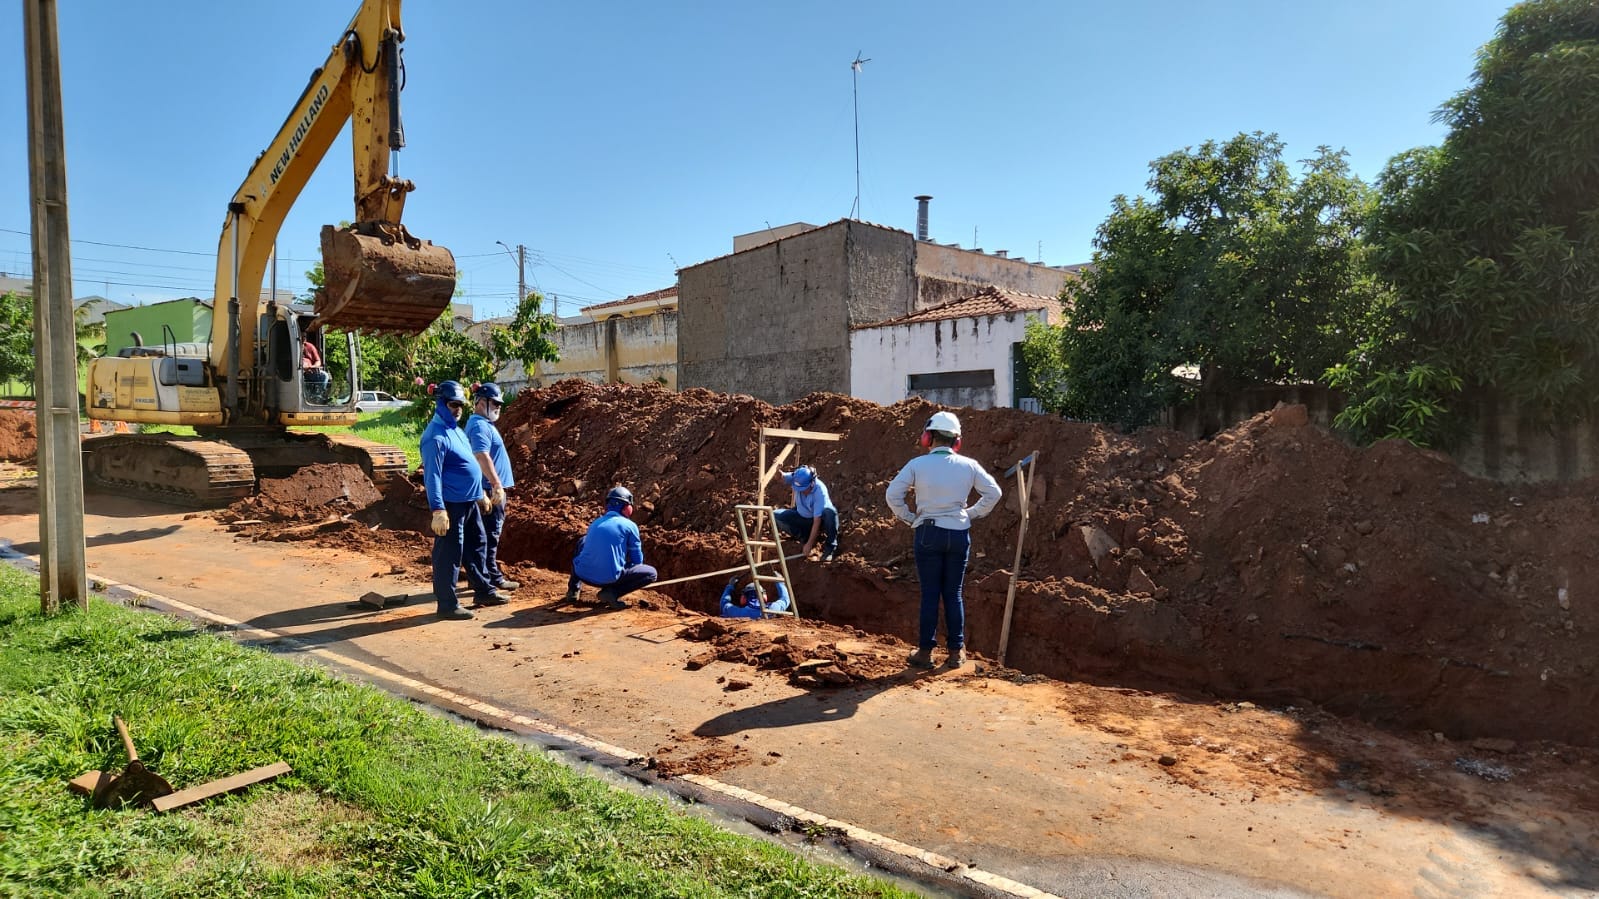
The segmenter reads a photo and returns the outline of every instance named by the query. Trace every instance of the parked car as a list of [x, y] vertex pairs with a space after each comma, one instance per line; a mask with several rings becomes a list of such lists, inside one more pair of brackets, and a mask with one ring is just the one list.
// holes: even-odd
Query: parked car
[[358, 412], [367, 412], [398, 408], [405, 408], [411, 405], [409, 401], [397, 398], [388, 393], [380, 391], [363, 391], [359, 392], [356, 408]]

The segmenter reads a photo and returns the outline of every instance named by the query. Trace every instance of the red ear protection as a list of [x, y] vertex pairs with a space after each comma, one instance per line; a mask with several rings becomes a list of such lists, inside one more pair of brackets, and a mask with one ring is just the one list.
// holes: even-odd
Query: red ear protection
[[628, 504], [623, 506], [620, 511], [623, 516], [631, 519], [634, 512], [634, 507], [632, 504]]
[[953, 446], [953, 450], [956, 452], [960, 451], [962, 445], [962, 441], [960, 436], [956, 436]]
[[920, 446], [925, 449], [930, 448], [931, 446], [931, 432], [926, 430], [921, 433], [920, 440]]

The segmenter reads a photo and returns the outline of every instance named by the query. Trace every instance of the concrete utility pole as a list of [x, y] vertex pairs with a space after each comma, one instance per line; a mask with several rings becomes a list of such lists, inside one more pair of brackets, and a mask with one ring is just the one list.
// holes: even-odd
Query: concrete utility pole
[[55, 614], [65, 601], [87, 609], [82, 474], [77, 385], [77, 347], [72, 301], [62, 100], [58, 46], [56, 0], [23, 0], [29, 139], [29, 162], [35, 310], [35, 367], [40, 513], [41, 608], [45, 615]]
[[[520, 303], [527, 297], [525, 282], [526, 246], [518, 244], [513, 255], [513, 259], [518, 265], [518, 289], [516, 301], [516, 308], [520, 308]], [[497, 243], [511, 253], [511, 247], [498, 240]]]

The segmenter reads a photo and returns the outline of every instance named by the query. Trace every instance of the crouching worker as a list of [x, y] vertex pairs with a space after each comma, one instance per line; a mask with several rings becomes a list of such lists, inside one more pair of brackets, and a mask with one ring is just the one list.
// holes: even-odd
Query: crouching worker
[[765, 614], [774, 614], [785, 613], [789, 610], [791, 601], [785, 584], [781, 581], [776, 582], [777, 599], [766, 603], [764, 591], [755, 581], [738, 591], [739, 577], [735, 575], [728, 583], [721, 597], [721, 616], [739, 618], [761, 618]]
[[617, 485], [606, 496], [606, 512], [592, 523], [579, 543], [573, 562], [573, 569], [564, 602], [578, 601], [581, 583], [599, 587], [599, 603], [613, 609], [627, 608], [621, 597], [647, 586], [658, 579], [656, 568], [645, 565], [639, 529], [631, 519], [633, 512], [633, 496], [627, 488]]
[[775, 525], [791, 538], [806, 541], [800, 553], [808, 558], [820, 541], [822, 548], [822, 562], [832, 562], [839, 551], [838, 514], [832, 502], [827, 488], [811, 466], [801, 466], [792, 472], [781, 473], [783, 479], [793, 490], [793, 507], [777, 511], [774, 515]]

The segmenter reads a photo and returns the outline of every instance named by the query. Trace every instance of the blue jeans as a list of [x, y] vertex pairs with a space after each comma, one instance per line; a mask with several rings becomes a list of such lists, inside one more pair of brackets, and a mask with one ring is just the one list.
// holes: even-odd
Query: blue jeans
[[484, 596], [495, 590], [484, 575], [484, 533], [482, 517], [475, 501], [455, 502], [446, 501], [444, 505], [449, 518], [450, 528], [443, 536], [435, 536], [432, 552], [432, 576], [434, 593], [440, 614], [458, 608], [457, 571], [464, 567], [470, 584], [478, 596]]
[[929, 650], [935, 647], [939, 608], [943, 606], [948, 648], [953, 651], [964, 647], [964, 612], [962, 588], [969, 557], [970, 530], [946, 529], [931, 523], [924, 523], [915, 529], [914, 556], [921, 588], [921, 599], [918, 648]]
[[506, 505], [494, 506], [482, 517], [484, 532], [484, 562], [482, 570], [486, 578], [497, 587], [506, 580], [505, 574], [498, 564], [497, 551], [508, 510], [508, 500]]
[[[782, 532], [792, 538], [803, 542], [810, 538], [815, 519], [801, 515], [796, 509], [786, 508], [774, 512], [774, 522]], [[835, 509], [825, 509], [821, 517], [822, 523], [820, 535], [824, 554], [838, 551], [838, 515]]]

